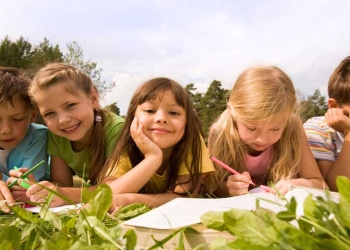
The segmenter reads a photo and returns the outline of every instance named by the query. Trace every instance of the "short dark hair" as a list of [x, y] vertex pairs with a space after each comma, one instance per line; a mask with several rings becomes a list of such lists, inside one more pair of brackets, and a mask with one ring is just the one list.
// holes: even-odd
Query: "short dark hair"
[[26, 76], [26, 74], [20, 70], [16, 68], [8, 67], [0, 67], [0, 103], [9, 102], [14, 107], [14, 97], [17, 96], [25, 103], [27, 107], [33, 107], [32, 103], [29, 97], [28, 92], [29, 87], [30, 83], [30, 78]]
[[334, 98], [340, 104], [350, 103], [350, 55], [343, 60], [342, 61], [334, 71], [330, 77], [328, 85], [328, 94], [329, 98]]

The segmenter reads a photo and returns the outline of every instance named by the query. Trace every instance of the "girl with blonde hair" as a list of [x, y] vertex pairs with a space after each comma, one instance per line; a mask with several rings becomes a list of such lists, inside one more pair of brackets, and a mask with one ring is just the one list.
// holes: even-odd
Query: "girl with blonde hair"
[[238, 78], [231, 92], [227, 108], [212, 126], [209, 134], [208, 145], [210, 154], [217, 158], [242, 174], [235, 176], [215, 163], [216, 173], [206, 182], [209, 193], [222, 197], [240, 195], [246, 193], [252, 186], [252, 182], [258, 185], [265, 185], [271, 182], [277, 190], [284, 195], [292, 186], [302, 186], [318, 188], [325, 188], [324, 181], [308, 146], [300, 118], [294, 114], [297, 103], [295, 90], [291, 79], [280, 68], [272, 67], [258, 67], [250, 68], [242, 73]]

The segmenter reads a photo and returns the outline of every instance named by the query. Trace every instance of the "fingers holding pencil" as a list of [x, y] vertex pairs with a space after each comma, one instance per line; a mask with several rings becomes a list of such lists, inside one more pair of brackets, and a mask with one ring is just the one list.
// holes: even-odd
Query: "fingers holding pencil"
[[232, 175], [228, 176], [226, 184], [227, 189], [230, 196], [234, 196], [246, 194], [248, 191], [250, 185], [251, 179], [249, 172], [243, 172], [242, 174], [236, 175]]
[[[234, 175], [238, 175], [238, 176], [242, 174], [238, 172], [232, 168], [216, 158], [217, 157], [211, 156], [210, 155], [210, 159], [221, 167], [222, 167], [233, 174]], [[250, 180], [248, 183], [251, 185], [256, 186], [256, 185], [251, 179], [251, 177]], [[247, 173], [249, 174], [248, 171]], [[248, 176], [250, 177], [250, 175]]]

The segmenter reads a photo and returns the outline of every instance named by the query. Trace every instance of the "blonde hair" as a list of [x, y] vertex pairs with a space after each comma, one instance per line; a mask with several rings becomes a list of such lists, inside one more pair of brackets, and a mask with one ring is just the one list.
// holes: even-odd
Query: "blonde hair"
[[[247, 171], [245, 157], [247, 153], [247, 147], [239, 136], [236, 120], [248, 123], [268, 123], [283, 118], [287, 118], [287, 123], [279, 141], [274, 144], [274, 155], [271, 163], [264, 177], [266, 181], [271, 181], [276, 182], [281, 179], [286, 179], [295, 178], [299, 171], [299, 164], [301, 157], [300, 145], [304, 131], [302, 127], [301, 121], [298, 116], [294, 114], [297, 103], [296, 94], [292, 81], [281, 69], [272, 66], [270, 67], [258, 67], [250, 68], [242, 73], [238, 78], [230, 94], [229, 102], [229, 106], [221, 115], [211, 129], [209, 140], [209, 150], [211, 154], [224, 162], [239, 172]], [[215, 174], [208, 178], [207, 185], [207, 190], [211, 193], [219, 183], [224, 182], [230, 173], [214, 164], [217, 170]]]
[[[81, 71], [70, 65], [63, 63], [51, 63], [40, 69], [34, 77], [29, 89], [29, 95], [35, 104], [35, 93], [38, 91], [44, 91], [53, 86], [61, 84], [71, 93], [74, 94], [81, 92], [90, 97], [96, 89], [90, 77]], [[95, 120], [91, 148], [92, 154], [90, 160], [90, 169], [89, 178], [93, 184], [95, 184], [106, 159], [105, 137], [104, 128], [106, 124], [106, 119], [108, 114], [105, 110], [97, 109], [90, 112], [94, 112], [94, 116], [101, 116], [101, 121], [97, 122]]]

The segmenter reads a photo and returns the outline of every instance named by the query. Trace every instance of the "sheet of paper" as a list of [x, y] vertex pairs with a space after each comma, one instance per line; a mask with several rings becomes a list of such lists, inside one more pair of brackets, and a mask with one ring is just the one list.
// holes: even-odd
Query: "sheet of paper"
[[[159, 229], [165, 229], [178, 228], [193, 225], [201, 222], [199, 217], [203, 214], [210, 211], [227, 211], [233, 208], [254, 210], [257, 198], [272, 200], [278, 202], [278, 198], [274, 195], [269, 193], [257, 193], [255, 194], [250, 194], [226, 198], [215, 199], [205, 198], [207, 199], [199, 198], [177, 198], [161, 206], [131, 220], [126, 221], [124, 224], [135, 226], [145, 227]], [[267, 202], [261, 201], [260, 205], [263, 207], [268, 207], [274, 210], [280, 210], [279, 206]]]
[[[62, 206], [58, 207], [49, 208], [49, 210], [56, 213], [61, 212], [62, 212], [70, 210], [76, 210], [82, 207], [83, 206], [82, 202], [81, 204], [69, 205]], [[28, 211], [35, 213], [39, 213], [41, 209], [41, 207], [37, 207], [39, 206], [35, 207], [32, 207], [24, 208]]]

